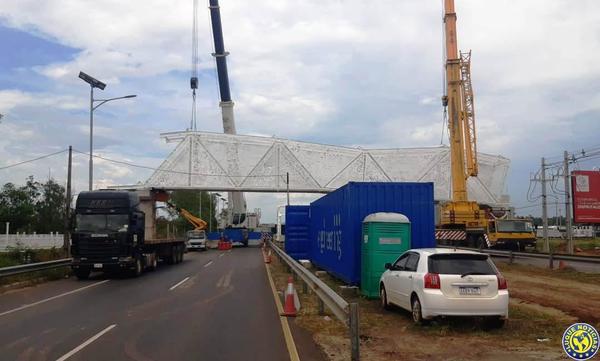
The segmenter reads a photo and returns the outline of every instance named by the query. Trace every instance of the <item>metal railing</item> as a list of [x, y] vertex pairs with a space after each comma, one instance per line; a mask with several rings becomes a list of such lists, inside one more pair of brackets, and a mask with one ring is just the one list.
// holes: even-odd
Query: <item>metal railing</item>
[[349, 303], [333, 290], [324, 282], [311, 272], [284, 252], [283, 250], [270, 241], [268, 241], [268, 245], [272, 248], [282, 261], [317, 295], [320, 301], [320, 311], [322, 311], [322, 303], [327, 306], [336, 317], [349, 328], [351, 349], [351, 361], [357, 361], [360, 359], [359, 354], [359, 320], [358, 303]]
[[467, 250], [478, 251], [494, 256], [507, 257], [512, 260], [515, 257], [529, 258], [548, 259], [550, 267], [551, 269], [554, 260], [563, 261], [572, 261], [596, 264], [600, 264], [600, 257], [592, 256], [582, 256], [562, 254], [548, 253], [522, 252], [517, 252], [510, 250], [506, 251], [502, 250], [486, 249], [471, 248], [465, 247], [443, 246], [438, 246], [438, 247]]
[[0, 269], [0, 278], [3, 277], [16, 275], [26, 273], [45, 270], [59, 268], [71, 265], [71, 258], [63, 259], [43, 262], [33, 263], [21, 265], [5, 267]]

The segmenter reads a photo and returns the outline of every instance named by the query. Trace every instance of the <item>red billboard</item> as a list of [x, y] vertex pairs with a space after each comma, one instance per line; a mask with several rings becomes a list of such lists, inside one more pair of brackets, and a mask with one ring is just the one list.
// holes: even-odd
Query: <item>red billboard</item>
[[573, 209], [575, 223], [600, 223], [600, 171], [572, 171], [572, 179]]

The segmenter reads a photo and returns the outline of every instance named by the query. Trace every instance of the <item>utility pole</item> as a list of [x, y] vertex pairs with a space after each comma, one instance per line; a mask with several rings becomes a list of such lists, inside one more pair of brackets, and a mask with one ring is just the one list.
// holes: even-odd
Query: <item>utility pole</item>
[[573, 254], [572, 229], [571, 210], [570, 191], [571, 193], [570, 184], [569, 158], [568, 152], [564, 150], [564, 176], [565, 198], [565, 215], [566, 219], [565, 221], [566, 227], [567, 249], [569, 254]]
[[548, 226], [547, 202], [546, 176], [545, 169], [546, 165], [545, 164], [545, 159], [543, 156], [541, 159], [541, 172], [542, 194], [542, 208], [543, 228], [544, 252], [550, 253], [549, 252]]
[[70, 238], [70, 220], [71, 216], [70, 212], [71, 202], [71, 186], [72, 164], [72, 146], [69, 146], [68, 159], [67, 189], [66, 190], [66, 204], [64, 222], [64, 235], [63, 248], [66, 253], [69, 254]]
[[213, 194], [209, 192], [209, 201], [210, 199], [209, 206], [209, 224], [208, 231], [211, 232], [212, 228], [212, 216], [213, 198]]
[[290, 201], [289, 184], [289, 172], [287, 172], [286, 175], [286, 179], [287, 195], [287, 204], [288, 206], [290, 205]]

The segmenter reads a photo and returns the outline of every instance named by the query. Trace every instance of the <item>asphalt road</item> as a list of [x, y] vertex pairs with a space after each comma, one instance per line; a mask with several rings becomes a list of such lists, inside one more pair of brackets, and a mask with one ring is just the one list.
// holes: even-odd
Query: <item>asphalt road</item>
[[[100, 274], [87, 281], [69, 279], [46, 283], [39, 286], [0, 295], [0, 360], [236, 360], [290, 360], [272, 292], [269, 285], [260, 250], [255, 248], [244, 248], [229, 252], [211, 251], [200, 253], [188, 253], [183, 263], [172, 266], [161, 266], [154, 272], [147, 272], [139, 278], [106, 279]], [[296, 329], [293, 334], [300, 333], [298, 350], [315, 348], [310, 339]]]

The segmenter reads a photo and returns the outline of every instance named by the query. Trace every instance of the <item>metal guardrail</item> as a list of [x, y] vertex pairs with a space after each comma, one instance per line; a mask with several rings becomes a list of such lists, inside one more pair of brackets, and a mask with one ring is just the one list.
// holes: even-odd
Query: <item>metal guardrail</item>
[[311, 288], [318, 297], [332, 312], [335, 316], [349, 328], [350, 333], [351, 355], [351, 361], [357, 361], [360, 359], [359, 352], [359, 320], [358, 303], [349, 303], [333, 290], [324, 282], [303, 266], [288, 255], [280, 248], [270, 241], [268, 241], [268, 245], [272, 248], [279, 257], [295, 274], [299, 276], [306, 285]]
[[15, 275], [32, 272], [45, 270], [59, 268], [71, 265], [71, 258], [67, 258], [65, 259], [55, 260], [51, 261], [34, 263], [27, 264], [0, 268], [0, 277], [10, 276]]
[[476, 251], [488, 254], [494, 256], [508, 257], [511, 258], [518, 257], [529, 258], [548, 259], [551, 265], [554, 260], [573, 261], [587, 263], [600, 264], [600, 257], [590, 256], [582, 256], [561, 254], [549, 253], [520, 252], [488, 249], [483, 249], [463, 247], [445, 246], [438, 246], [438, 247]]

